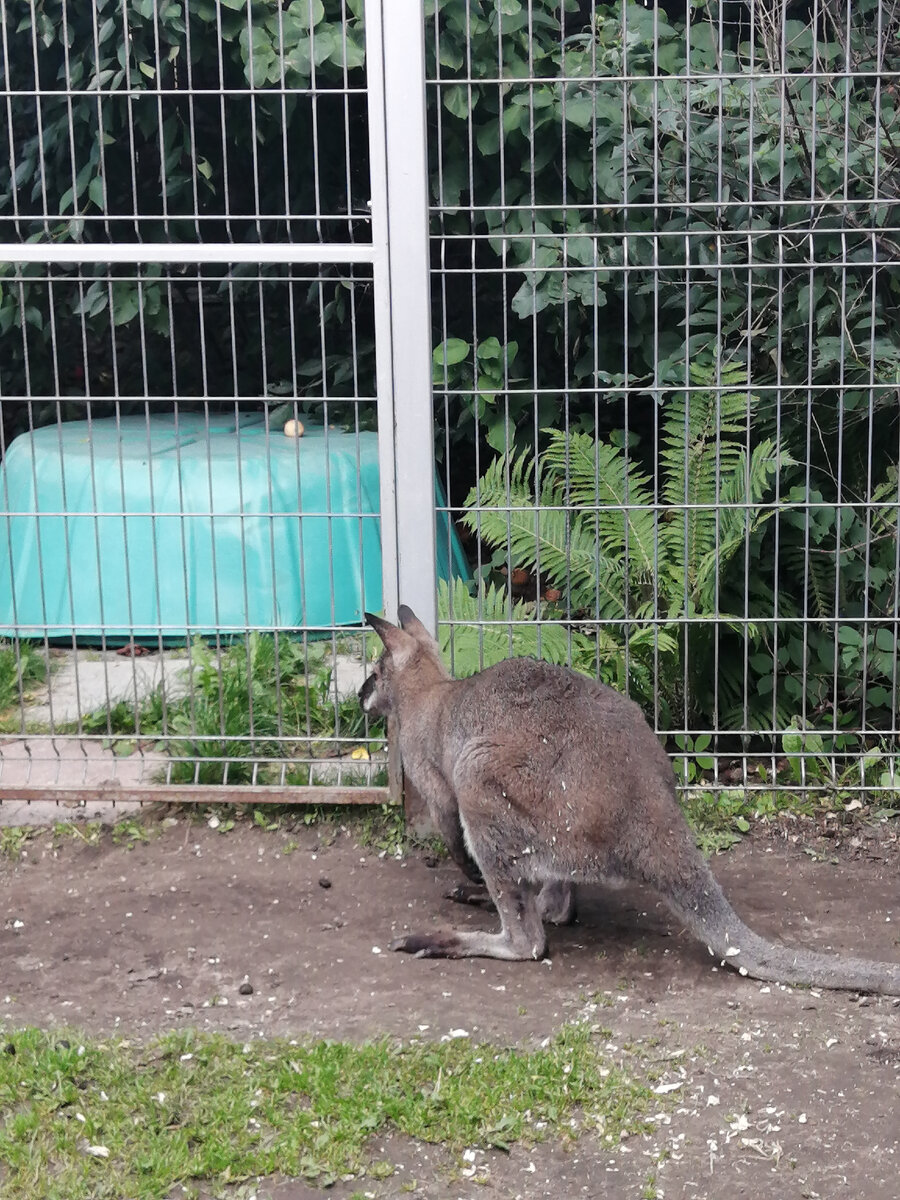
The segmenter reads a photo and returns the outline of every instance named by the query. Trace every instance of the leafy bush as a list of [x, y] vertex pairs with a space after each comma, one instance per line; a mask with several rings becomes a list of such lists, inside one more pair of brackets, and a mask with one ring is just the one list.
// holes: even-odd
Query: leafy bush
[[[536, 570], [544, 582], [561, 591], [568, 615], [605, 622], [605, 634], [623, 647], [630, 622], [658, 624], [630, 634], [630, 646], [640, 655], [663, 652], [660, 680], [664, 710], [684, 709], [692, 719], [708, 719], [713, 653], [720, 654], [719, 691], [731, 705], [739, 702], [742, 678], [739, 670], [730, 671], [728, 646], [716, 645], [697, 618], [709, 618], [751, 642], [760, 636], [746, 616], [743, 563], [739, 553], [774, 514], [771, 498], [775, 473], [792, 462], [766, 438], [747, 451], [750, 424], [758, 399], [746, 390], [700, 391], [676, 394], [662, 413], [659, 494], [664, 507], [661, 513], [650, 478], [621, 446], [582, 434], [548, 429], [548, 442], [538, 461], [527, 453], [511, 453], [494, 461], [469, 497], [464, 522], [515, 564]], [[722, 372], [722, 383], [731, 390], [747, 384], [739, 367]], [[671, 653], [677, 647], [689, 670], [689, 695], [680, 694], [686, 682]], [[713, 373], [695, 365], [692, 381], [709, 384]]]
[[[900, 377], [900, 281], [889, 265], [899, 257], [900, 163], [893, 151], [898, 103], [874, 82], [883, 66], [900, 67], [900, 11], [865, 0], [841, 18], [755, 8], [753, 30], [718, 27], [715, 7], [700, 4], [686, 22], [630, 2], [595, 10], [587, 23], [582, 5], [510, 1], [498, 6], [451, 0], [436, 5], [432, 66], [441, 113], [433, 146], [444, 260], [455, 267], [435, 292], [445, 353], [436, 355], [435, 374], [454, 437], [476, 437], [502, 457], [484, 471], [477, 501], [491, 507], [513, 505], [557, 504], [558, 511], [484, 514], [466, 519], [507, 565], [539, 565], [542, 579], [562, 586], [570, 611], [609, 620], [674, 614], [741, 619], [740, 629], [692, 627], [673, 671], [661, 661], [663, 694], [691, 721], [716, 719], [718, 728], [784, 728], [797, 713], [858, 729], [891, 728], [896, 700], [897, 382]], [[719, 513], [686, 515], [675, 475], [686, 444], [671, 440], [684, 385], [728, 387], [733, 368], [743, 372], [758, 399], [742, 439], [723, 427], [721, 446], [778, 447], [764, 473], [766, 507], [742, 521], [725, 475], [713, 492], [700, 472], [692, 477]], [[621, 515], [625, 485], [633, 499], [665, 505], [656, 524], [646, 510]], [[715, 381], [698, 379], [691, 365], [714, 359], [720, 363]], [[472, 277], [452, 258], [456, 244], [483, 269]], [[491, 345], [501, 381], [481, 371], [483, 345]], [[646, 598], [650, 562], [659, 567], [651, 615]], [[721, 563], [703, 538], [716, 525]]]
[[[890, 149], [897, 107], [894, 94], [874, 104], [870, 74], [900, 65], [899, 14], [882, 17], [876, 0], [853, 6], [846, 26], [814, 30], [814, 19], [787, 21], [784, 40], [759, 17], [756, 41], [720, 48], [717, 26], [701, 4], [690, 27], [634, 2], [597, 9], [586, 28], [577, 3], [565, 3], [566, 26], [552, 0], [523, 5], [446, 0], [437, 6], [438, 37], [427, 40], [440, 86], [440, 135], [433, 144], [443, 232], [465, 238], [482, 231], [495, 236], [479, 245], [479, 265], [522, 269], [503, 281], [510, 302], [499, 306], [495, 274], [477, 277], [475, 306], [465, 274], [441, 280], [449, 295], [440, 307], [455, 345], [471, 342], [475, 361], [481, 344], [512, 329], [521, 362], [538, 361], [533, 388], [592, 385], [606, 395], [625, 384], [681, 387], [694, 354], [717, 342], [749, 367], [754, 386], [779, 382], [783, 407], [805, 410], [811, 384], [813, 406], [831, 429], [838, 414], [830, 388], [841, 386], [844, 415], [864, 410], [875, 378], [874, 406], [887, 417], [900, 360], [900, 336], [891, 315], [900, 300], [900, 285], [885, 265], [900, 254], [895, 235], [900, 167]], [[825, 69], [850, 57], [854, 78]], [[472, 88], [449, 82], [471, 71]], [[479, 150], [469, 164], [469, 138]], [[486, 206], [470, 215], [467, 204]]]
[[[351, 239], [352, 214], [363, 211], [368, 195], [361, 0], [202, 0], [186, 5], [167, 0], [97, 0], [84, 6], [61, 0], [9, 0], [4, 13], [11, 118], [0, 128], [0, 217], [21, 237], [84, 244], [83, 267], [55, 264], [47, 285], [43, 266], [21, 267], [22, 284], [7, 283], [0, 292], [0, 331], [6, 347], [0, 369], [3, 396], [21, 396], [26, 377], [31, 395], [68, 397], [63, 420], [85, 415], [80, 397], [92, 395], [94, 415], [103, 415], [103, 396], [208, 396], [321, 395], [324, 383], [332, 397], [374, 393], [370, 288], [349, 283], [349, 270], [326, 270], [324, 282], [303, 281], [303, 272], [272, 265], [175, 269], [103, 266], [103, 244], [112, 241], [170, 242], [315, 240], [321, 228], [331, 240]], [[27, 408], [6, 399], [2, 412], [6, 442], [25, 426], [56, 420], [55, 403]], [[298, 214], [336, 213], [331, 225]]]

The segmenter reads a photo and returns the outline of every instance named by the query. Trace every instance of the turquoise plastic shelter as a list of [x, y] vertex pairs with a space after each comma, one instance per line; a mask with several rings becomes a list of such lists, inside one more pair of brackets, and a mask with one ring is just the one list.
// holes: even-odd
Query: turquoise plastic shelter
[[[0, 527], [7, 525], [8, 552], [0, 552], [0, 631], [18, 636], [140, 638], [247, 629], [296, 629], [359, 624], [365, 610], [380, 611], [382, 597], [377, 434], [309, 426], [301, 439], [267, 427], [262, 415], [166, 414], [62, 423], [20, 435], [10, 446], [0, 471]], [[440, 577], [468, 576], [467, 564], [447, 514], [438, 513], [438, 565]], [[434, 487], [438, 508], [445, 502], [437, 479]]]

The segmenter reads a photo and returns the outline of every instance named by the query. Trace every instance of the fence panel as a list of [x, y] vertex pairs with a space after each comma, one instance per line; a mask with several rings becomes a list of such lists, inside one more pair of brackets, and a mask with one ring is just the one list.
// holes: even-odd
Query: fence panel
[[[108, 793], [260, 787], [268, 799], [305, 780], [381, 782], [377, 732], [360, 723], [352, 695], [365, 651], [350, 629], [364, 608], [410, 601], [430, 624], [437, 566], [439, 631], [459, 673], [511, 652], [536, 652], [596, 674], [636, 696], [668, 742], [685, 788], [719, 797], [749, 788], [775, 806], [781, 790], [874, 791], [896, 807], [900, 336], [897, 332], [899, 226], [896, 114], [900, 60], [896, 4], [819, 3], [658, 9], [536, 0], [439, 0], [425, 15], [432, 251], [433, 371], [439, 483], [433, 485], [425, 352], [429, 323], [422, 268], [423, 119], [417, 97], [422, 7], [409, 1], [357, 3], [179, 6], [3, 2], [0, 298], [3, 513], [10, 547], [0, 563], [3, 796], [113, 782]], [[478, 575], [470, 585], [457, 535]]]
[[724, 812], [751, 788], [761, 807], [777, 807], [782, 791], [827, 791], [847, 802], [865, 791], [898, 808], [898, 475], [900, 168], [896, 147], [900, 9], [894, 2], [676, 6], [449, 0], [436, 6], [426, 29], [431, 141], [435, 387], [445, 488], [482, 580], [477, 590], [447, 586], [441, 598], [445, 637], [463, 674], [511, 652], [537, 653], [597, 675], [635, 697], [668, 742], [683, 788], [715, 797]]
[[[0, 798], [387, 799], [385, 734], [361, 715], [355, 695], [374, 645], [358, 630], [364, 610], [395, 604], [411, 536], [426, 559], [433, 540], [433, 495], [397, 541], [395, 455], [415, 452], [415, 435], [395, 439], [395, 411], [410, 383], [391, 367], [396, 322], [428, 315], [425, 271], [392, 298], [388, 197], [397, 165], [383, 123], [415, 121], [407, 100], [386, 84], [382, 4], [340, 0], [319, 4], [212, 5], [29, 3], [3, 0], [4, 113], [0, 125], [0, 420], [2, 519], [7, 545], [0, 559]], [[420, 185], [420, 228], [424, 231], [424, 146], [404, 161], [407, 205]], [[417, 5], [404, 0], [391, 14], [421, 39]], [[391, 235], [399, 254], [419, 229], [407, 214]], [[418, 359], [428, 371], [427, 336]]]

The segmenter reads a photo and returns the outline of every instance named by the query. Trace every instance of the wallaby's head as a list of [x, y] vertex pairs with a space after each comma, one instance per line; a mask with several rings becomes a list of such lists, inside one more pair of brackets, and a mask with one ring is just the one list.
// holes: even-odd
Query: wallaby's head
[[397, 710], [401, 686], [406, 699], [411, 698], [438, 680], [449, 678], [437, 643], [409, 607], [402, 605], [398, 607], [399, 627], [382, 618], [366, 613], [365, 620], [376, 631], [384, 646], [384, 651], [358, 693], [360, 703], [365, 712], [372, 715], [387, 716]]

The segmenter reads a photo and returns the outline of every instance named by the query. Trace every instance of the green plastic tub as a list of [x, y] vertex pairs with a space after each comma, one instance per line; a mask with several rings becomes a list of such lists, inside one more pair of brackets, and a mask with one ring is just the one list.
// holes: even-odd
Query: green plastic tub
[[[169, 638], [224, 630], [313, 628], [357, 624], [382, 605], [377, 434], [308, 427], [300, 439], [266, 428], [261, 413], [244, 418], [165, 414], [60, 424], [23, 434], [12, 443], [0, 470], [0, 523], [7, 524], [8, 552], [0, 554], [0, 633], [48, 637]], [[445, 514], [438, 514], [439, 576], [469, 575], [463, 552]], [[436, 504], [445, 503], [436, 480]]]

